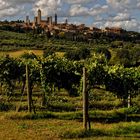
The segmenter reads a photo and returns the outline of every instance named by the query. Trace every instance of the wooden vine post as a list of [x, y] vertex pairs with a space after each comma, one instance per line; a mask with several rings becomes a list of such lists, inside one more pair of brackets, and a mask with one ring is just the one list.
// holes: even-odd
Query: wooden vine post
[[27, 63], [26, 66], [26, 82], [27, 92], [27, 96], [28, 108], [28, 112], [31, 112], [32, 110], [31, 106], [32, 102], [30, 88], [30, 84], [29, 73], [29, 69]]
[[[86, 130], [89, 128], [90, 130], [89, 114], [88, 113], [88, 98], [87, 85], [86, 80], [87, 82], [86, 73], [86, 69], [84, 66], [83, 71], [83, 128]], [[89, 127], [88, 126], [88, 122], [89, 123]]]

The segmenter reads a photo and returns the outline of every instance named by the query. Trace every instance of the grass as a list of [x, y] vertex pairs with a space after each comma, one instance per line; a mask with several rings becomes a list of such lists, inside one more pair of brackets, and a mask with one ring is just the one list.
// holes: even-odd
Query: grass
[[[11, 57], [17, 58], [24, 54], [24, 53], [28, 53], [31, 52], [38, 56], [42, 56], [43, 54], [43, 50], [36, 50], [24, 49], [20, 49], [22, 50], [10, 51], [0, 51], [0, 56], [7, 55], [9, 55]], [[56, 52], [56, 55], [59, 57], [63, 57], [64, 55], [64, 53], [62, 52]]]
[[[53, 118], [53, 119], [70, 120], [76, 120], [80, 122], [82, 121], [82, 117], [83, 117], [82, 111], [66, 112], [58, 112], [46, 111], [38, 112], [37, 110], [37, 114], [30, 113], [24, 112], [9, 112], [4, 114], [3, 116], [8, 119], [17, 120], [35, 120], [44, 119], [49, 118], [47, 119]], [[127, 112], [123, 110], [119, 110], [103, 111], [97, 110], [95, 111], [90, 111], [89, 113], [90, 121], [93, 122], [108, 123], [112, 123], [117, 122], [126, 121], [130, 122], [133, 121], [139, 122], [140, 118], [140, 115], [130, 112], [126, 111], [129, 113], [126, 114], [126, 113]]]
[[[48, 139], [57, 139], [78, 138], [89, 138], [93, 139], [97, 137], [102, 137], [103, 139], [106, 135], [107, 136], [109, 140], [110, 138], [115, 137], [126, 137], [139, 138], [140, 136], [140, 122], [123, 122], [110, 124], [93, 122], [91, 124], [91, 128], [93, 128], [89, 131], [84, 131], [82, 127], [83, 126], [82, 122], [81, 122], [74, 120], [70, 120], [50, 119], [46, 118], [45, 120], [44, 118], [35, 120], [25, 119], [11, 119], [4, 117], [6, 113], [0, 113], [0, 136], [1, 140], [18, 139], [18, 140], [31, 139], [39, 140]], [[22, 113], [19, 115], [24, 115], [28, 113]], [[10, 114], [12, 114], [11, 111]]]
[[93, 125], [94, 127], [90, 130], [84, 131], [86, 130], [81, 129], [70, 131], [66, 131], [62, 136], [62, 137], [69, 138], [76, 138], [93, 137], [98, 136], [102, 137], [100, 136], [116, 137], [135, 137], [139, 138], [140, 136], [140, 123], [130, 122], [132, 123], [126, 123], [122, 122], [118, 124], [114, 123], [116, 124], [102, 124], [94, 123]]
[[43, 51], [41, 50], [19, 50], [17, 51], [7, 51], [9, 52], [0, 51], [0, 55], [7, 55], [7, 54], [11, 56], [12, 57], [16, 58], [21, 56], [21, 55], [25, 53], [32, 52], [36, 55], [41, 56], [43, 55]]

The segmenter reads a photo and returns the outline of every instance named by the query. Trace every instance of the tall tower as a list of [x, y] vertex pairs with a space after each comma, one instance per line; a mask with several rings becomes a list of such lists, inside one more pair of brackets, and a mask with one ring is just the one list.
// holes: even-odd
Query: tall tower
[[36, 25], [38, 21], [38, 17], [34, 17], [34, 24]]
[[39, 8], [38, 13], [37, 23], [40, 24], [41, 22], [41, 10]]
[[68, 19], [66, 19], [65, 22], [66, 26], [68, 23]]
[[52, 25], [52, 16], [50, 16], [49, 19], [49, 25]]
[[26, 16], [26, 24], [30, 25], [28, 24], [30, 24], [29, 16]]
[[57, 14], [55, 12], [55, 25], [57, 25]]

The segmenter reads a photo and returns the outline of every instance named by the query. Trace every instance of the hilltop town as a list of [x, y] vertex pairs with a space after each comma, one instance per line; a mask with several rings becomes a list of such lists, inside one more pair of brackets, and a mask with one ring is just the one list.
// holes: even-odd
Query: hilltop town
[[46, 20], [42, 20], [42, 16], [40, 8], [38, 11], [38, 16], [34, 17], [34, 21], [32, 22], [30, 22], [29, 16], [26, 16], [26, 22], [25, 20], [26, 26], [27, 27], [33, 28], [33, 29], [38, 27], [39, 26], [43, 28], [46, 32], [48, 31], [57, 30], [67, 32], [74, 32], [72, 33], [81, 32], [85, 33], [100, 32], [107, 32], [119, 34], [123, 33], [125, 31], [121, 28], [108, 28], [102, 29], [104, 30], [95, 27], [91, 28], [90, 27], [86, 27], [85, 24], [84, 24], [79, 25], [69, 24], [67, 19], [63, 22], [65, 23], [58, 23], [58, 17], [56, 13], [54, 16], [54, 20], [53, 22], [53, 18], [52, 16], [48, 17], [47, 18]]
[[[14, 23], [14, 22], [10, 24], [13, 27], [17, 27], [17, 26], [21, 28], [26, 30], [29, 29], [34, 29], [40, 27], [43, 29], [44, 29], [45, 32], [50, 31], [52, 34], [54, 30], [56, 31], [60, 31], [76, 33], [78, 32], [86, 34], [89, 34], [95, 32], [101, 33], [102, 32], [118, 34], [120, 34], [126, 31], [121, 28], [117, 27], [110, 27], [112, 28], [107, 27], [104, 29], [100, 29], [96, 27], [86, 27], [85, 24], [77, 25], [73, 24], [69, 24], [67, 19], [62, 23], [58, 23], [58, 17], [56, 13], [54, 16], [55, 17], [50, 16], [45, 19], [47, 20], [43, 20], [42, 17], [42, 13], [40, 9], [37, 12], [37, 16], [34, 17], [34, 21], [31, 22], [29, 16], [26, 16], [26, 20], [24, 22], [20, 23]], [[2, 25], [2, 21], [0, 24], [1, 25]]]
[[69, 23], [67, 19], [63, 22], [62, 20], [60, 24], [58, 21], [58, 17], [59, 18], [55, 13], [54, 16], [52, 16], [46, 17], [46, 20], [43, 19], [42, 15], [42, 11], [39, 9], [38, 8], [37, 15], [38, 16], [35, 16], [33, 21], [31, 21], [29, 16], [26, 16], [25, 21], [19, 21], [21, 20], [16, 21], [12, 21], [10, 22], [6, 21], [0, 22], [0, 29], [5, 30], [20, 32], [28, 32], [33, 31], [33, 33], [46, 34], [47, 34], [48, 37], [54, 36], [55, 37], [63, 38], [71, 40], [86, 41], [90, 41], [100, 37], [106, 39], [106, 36], [110, 41], [110, 38], [116, 40], [124, 40], [122, 41], [135, 40], [136, 42], [140, 42], [140, 35], [136, 33], [132, 32], [129, 32], [119, 27], [107, 27], [103, 29], [102, 29], [95, 27], [88, 27], [84, 24], [77, 25]]

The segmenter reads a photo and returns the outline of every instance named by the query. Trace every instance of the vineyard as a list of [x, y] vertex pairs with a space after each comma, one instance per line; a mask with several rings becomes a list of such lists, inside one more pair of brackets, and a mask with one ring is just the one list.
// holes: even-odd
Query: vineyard
[[[55, 38], [49, 38], [44, 35], [28, 33], [18, 33], [0, 30], [0, 137], [2, 140], [6, 138], [11, 139], [51, 139], [78, 138], [85, 138], [90, 137], [98, 140], [101, 137], [107, 137], [104, 139], [110, 139], [113, 137], [129, 137], [140, 138], [140, 55], [139, 43], [132, 43], [133, 40], [124, 42], [117, 40], [110, 43], [106, 42], [107, 41], [102, 42], [102, 38], [94, 40], [93, 42], [81, 42]], [[83, 130], [83, 97], [84, 99], [83, 91], [85, 91], [88, 97], [88, 121], [90, 130]], [[85, 76], [83, 70], [83, 69], [85, 69]]]
[[[140, 67], [136, 67], [126, 68], [120, 65], [109, 66], [104, 56], [94, 55], [90, 58], [85, 60], [77, 61], [73, 61], [63, 58], [58, 57], [54, 55], [51, 55], [45, 58], [36, 56], [32, 54], [29, 54], [19, 58], [12, 58], [8, 56], [2, 57], [0, 59], [0, 111], [10, 111], [19, 112], [19, 114], [13, 115], [8, 115], [7, 114], [8, 118], [17, 119], [53, 118], [57, 119], [68, 120], [82, 120], [82, 87], [83, 85], [82, 80], [83, 76], [82, 71], [83, 67], [85, 67], [87, 71], [87, 89], [89, 96], [89, 114], [91, 122], [102, 122], [107, 123], [125, 121], [138, 121], [140, 118], [140, 106], [139, 102], [140, 98]], [[27, 99], [27, 89], [29, 91], [31, 100], [29, 109]], [[26, 114], [22, 116], [18, 115], [24, 111], [34, 112], [34, 114]], [[26, 69], [28, 65], [28, 81], [29, 79], [28, 89], [27, 88], [27, 76]]]

